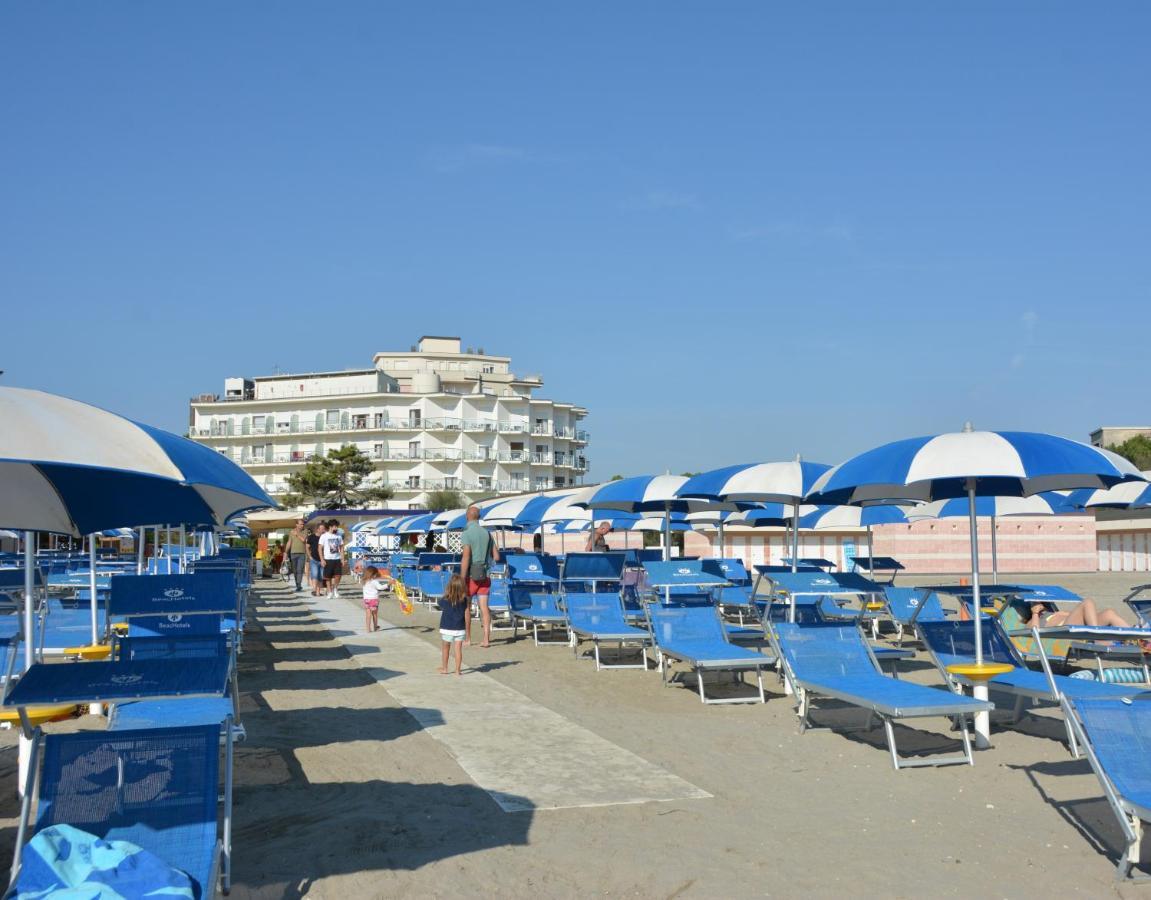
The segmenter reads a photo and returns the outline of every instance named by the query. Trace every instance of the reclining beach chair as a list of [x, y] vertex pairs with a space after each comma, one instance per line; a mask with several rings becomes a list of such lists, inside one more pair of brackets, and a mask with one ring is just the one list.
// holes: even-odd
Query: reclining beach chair
[[[1030, 670], [997, 619], [984, 615], [982, 632], [984, 661], [1009, 664], [1014, 667], [1010, 672], [991, 678], [988, 682], [989, 689], [1013, 696], [1016, 700], [1012, 721], [1018, 721], [1024, 711], [1025, 705], [1035, 703], [1060, 704], [1062, 698], [1078, 699], [1115, 699], [1130, 698], [1146, 692], [1146, 688], [1138, 685], [1109, 684], [1054, 674], [1045, 656], [1040, 657], [1041, 671]], [[974, 621], [938, 621], [917, 623], [919, 634], [934, 663], [953, 690], [961, 692], [966, 680], [947, 671], [949, 665], [974, 663], [975, 656]], [[1071, 723], [1065, 722], [1070, 750], [1073, 756], [1079, 757], [1078, 745]]]
[[[567, 646], [571, 640], [567, 627], [567, 616], [561, 605], [561, 595], [534, 590], [529, 586], [514, 584], [510, 587], [509, 601], [512, 615], [515, 619], [530, 623], [535, 646]], [[540, 627], [546, 628], [551, 637], [547, 640], [540, 641]], [[554, 637], [558, 632], [562, 633], [560, 637]]]
[[1124, 599], [1124, 603], [1133, 611], [1140, 625], [1151, 626], [1151, 584], [1144, 584], [1133, 587], [1131, 593]]
[[1148, 773], [1148, 761], [1151, 757], [1151, 694], [1144, 694], [1132, 699], [1095, 699], [1063, 697], [1061, 702], [1065, 718], [1075, 733], [1115, 815], [1126, 842], [1116, 868], [1116, 880], [1151, 881], [1151, 875], [1144, 874], [1132, 876], [1131, 871], [1140, 865], [1141, 843], [1144, 822], [1151, 822], [1151, 778]]
[[[945, 690], [897, 680], [883, 675], [873, 654], [856, 626], [831, 624], [802, 626], [793, 622], [773, 625], [771, 636], [773, 645], [784, 662], [785, 674], [796, 696], [801, 732], [810, 727], [809, 717], [814, 697], [826, 697], [868, 710], [868, 729], [876, 715], [883, 723], [890, 755], [895, 768], [974, 763], [966, 717], [993, 709], [993, 704], [974, 700]], [[898, 720], [923, 717], [951, 717], [959, 723], [963, 745], [963, 755], [926, 759], [907, 759], [899, 756], [892, 722]]]
[[[634, 627], [625, 619], [619, 595], [609, 593], [566, 592], [564, 598], [573, 650], [578, 656], [580, 642], [585, 639], [593, 644], [595, 661], [597, 670], [608, 668], [638, 668], [647, 669], [646, 647], [651, 644], [651, 637], [648, 631]], [[615, 644], [622, 655], [626, 647], [639, 648], [640, 661], [636, 663], [604, 663], [601, 658], [600, 643]]]
[[28, 776], [8, 891], [18, 887], [26, 842], [47, 827], [66, 824], [106, 840], [127, 841], [142, 848], [191, 878], [198, 898], [214, 897], [219, 882], [226, 893], [230, 886], [232, 807], [232, 777], [230, 748], [226, 755], [223, 825], [217, 829], [220, 768], [220, 733], [217, 725], [115, 732], [86, 732], [46, 735], [38, 728], [33, 738]]
[[[776, 664], [776, 658], [731, 644], [717, 608], [703, 606], [681, 607], [652, 604], [647, 607], [649, 631], [657, 652], [657, 660], [665, 687], [669, 682], [670, 661], [674, 660], [685, 664], [695, 673], [700, 700], [706, 704], [765, 702], [762, 669]], [[743, 673], [754, 669], [757, 678], [758, 696], [731, 698], [710, 698], [705, 694], [704, 673], [711, 671], [728, 671], [740, 682]]]

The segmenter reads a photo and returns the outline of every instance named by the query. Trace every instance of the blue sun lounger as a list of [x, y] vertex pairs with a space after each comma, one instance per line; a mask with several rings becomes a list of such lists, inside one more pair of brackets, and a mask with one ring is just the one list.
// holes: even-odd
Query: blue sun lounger
[[[1012, 721], [1018, 721], [1028, 703], [1059, 704], [1064, 696], [1072, 700], [1130, 698], [1147, 692], [1143, 686], [1105, 683], [1054, 674], [1045, 656], [1040, 656], [1042, 671], [1030, 670], [997, 618], [984, 615], [982, 628], [984, 661], [1013, 665], [1012, 671], [991, 678], [988, 683], [990, 690], [1003, 692], [1017, 698]], [[947, 667], [953, 664], [971, 664], [975, 658], [974, 621], [943, 621], [939, 622], [920, 622], [918, 628], [920, 636], [939, 671], [956, 692], [960, 692], [965, 680], [948, 672]], [[1070, 750], [1074, 757], [1079, 757], [1078, 744], [1071, 723], [1065, 722]]]
[[[533, 590], [529, 586], [512, 585], [510, 589], [511, 614], [516, 619], [530, 623], [535, 646], [565, 646], [569, 644], [570, 638], [567, 628], [567, 616], [560, 604], [560, 595]], [[544, 641], [540, 641], [540, 630], [541, 626], [546, 628], [553, 637]], [[553, 636], [558, 632], [562, 635], [559, 639]]]
[[[875, 658], [856, 625], [803, 625], [782, 622], [772, 628], [772, 642], [784, 662], [785, 675], [795, 691], [801, 732], [811, 727], [809, 719], [814, 697], [826, 697], [868, 710], [868, 729], [874, 716], [882, 721], [893, 766], [897, 768], [974, 763], [966, 717], [993, 709], [993, 704], [974, 700], [945, 690], [889, 678], [880, 672]], [[952, 717], [959, 721], [964, 752], [957, 756], [906, 759], [899, 756], [893, 725], [893, 721], [925, 717]]]
[[[651, 644], [651, 636], [647, 631], [633, 626], [626, 621], [619, 596], [611, 593], [567, 592], [564, 597], [573, 652], [578, 655], [580, 641], [587, 640], [593, 644], [595, 661], [597, 670], [609, 668], [636, 668], [647, 669], [646, 647]], [[635, 663], [604, 663], [601, 658], [600, 643], [615, 644], [622, 654], [626, 647], [639, 648], [640, 661]]]
[[[700, 606], [681, 607], [652, 604], [647, 607], [649, 631], [656, 649], [659, 667], [665, 687], [669, 682], [670, 661], [675, 660], [686, 665], [695, 673], [700, 700], [706, 704], [765, 702], [762, 670], [775, 664], [776, 658], [731, 644], [717, 608]], [[758, 687], [758, 696], [730, 698], [709, 698], [705, 693], [704, 672], [727, 671], [741, 681], [743, 672], [755, 670]]]
[[1143, 822], [1151, 822], [1151, 781], [1148, 777], [1148, 761], [1151, 757], [1151, 694], [1144, 694], [1130, 700], [1112, 699], [1063, 698], [1061, 702], [1065, 718], [1075, 733], [1117, 819], [1126, 843], [1116, 867], [1116, 880], [1144, 882], [1151, 880], [1148, 874], [1130, 875], [1140, 864]]
[[190, 877], [199, 898], [214, 897], [220, 882], [225, 893], [230, 888], [231, 780], [230, 752], [225, 773], [225, 808], [222, 828], [218, 828], [220, 739], [217, 725], [115, 732], [86, 732], [46, 735], [38, 729], [33, 739], [28, 778], [11, 872], [10, 891], [18, 886], [24, 846], [33, 835], [53, 825], [67, 824], [107, 840], [127, 841], [145, 849]]

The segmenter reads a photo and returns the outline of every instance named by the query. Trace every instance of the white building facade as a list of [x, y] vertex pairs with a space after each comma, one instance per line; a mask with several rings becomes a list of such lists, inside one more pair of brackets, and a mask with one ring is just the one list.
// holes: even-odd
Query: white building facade
[[575, 404], [537, 398], [543, 377], [512, 374], [509, 359], [462, 347], [460, 338], [425, 336], [407, 352], [377, 352], [372, 369], [226, 379], [223, 395], [200, 395], [191, 401], [189, 436], [232, 458], [272, 495], [285, 493], [289, 475], [303, 468], [310, 459], [345, 445], [354, 445], [376, 463], [371, 482], [395, 491], [389, 505], [423, 509], [430, 491], [457, 490], [467, 499], [564, 487], [582, 483], [588, 468], [588, 434], [580, 426], [588, 410]]

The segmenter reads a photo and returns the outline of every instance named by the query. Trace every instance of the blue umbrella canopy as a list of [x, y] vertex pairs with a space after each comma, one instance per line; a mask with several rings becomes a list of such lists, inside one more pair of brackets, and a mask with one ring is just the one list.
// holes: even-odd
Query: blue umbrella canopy
[[[981, 609], [976, 503], [979, 496], [1027, 496], [1048, 491], [1109, 487], [1125, 481], [1144, 479], [1131, 463], [1112, 452], [1049, 434], [1026, 432], [977, 432], [968, 424], [962, 432], [907, 439], [869, 450], [833, 468], [820, 477], [807, 497], [810, 503], [862, 504], [878, 501], [934, 501], [967, 496], [970, 527], [973, 609]], [[982, 614], [974, 616], [976, 663], [983, 663]]]
[[[979, 517], [1003, 517], [1027, 515], [1053, 515], [1076, 512], [1078, 508], [1066, 495], [1055, 492], [1046, 492], [1025, 497], [1011, 496], [977, 496], [975, 502], [975, 515]], [[903, 508], [908, 519], [968, 517], [970, 513], [970, 504], [968, 498], [960, 497]], [[892, 507], [876, 507], [882, 509], [889, 509]]]
[[[1071, 492], [1067, 498], [1069, 503], [1080, 509], [1104, 508], [1121, 509], [1131, 509], [1151, 506], [1151, 485], [1137, 482], [1128, 482], [1103, 490], [1080, 490]], [[1151, 481], [1151, 472], [1142, 472], [1143, 476]]]
[[889, 505], [855, 506], [833, 506], [801, 507], [800, 528], [806, 529], [857, 528], [868, 528], [875, 525], [908, 523], [914, 515], [914, 508]]
[[407, 517], [396, 524], [396, 532], [400, 534], [421, 533], [426, 532], [432, 528], [436, 516], [435, 512]]
[[690, 477], [677, 491], [680, 497], [737, 501], [756, 501], [778, 503], [793, 503], [804, 498], [820, 476], [831, 468], [825, 464], [796, 460], [790, 461], [741, 464], [724, 467]]
[[806, 499], [812, 503], [856, 503], [891, 500], [929, 501], [967, 496], [972, 487], [976, 496], [1026, 496], [1037, 493], [1084, 488], [1106, 488], [1125, 481], [1146, 480], [1130, 462], [1114, 453], [1054, 435], [1026, 432], [982, 432], [969, 429], [961, 432], [901, 440], [864, 452], [829, 470], [818, 479]]
[[0, 420], [5, 424], [0, 436], [0, 524], [21, 529], [69, 534], [79, 536], [117, 527], [170, 523], [223, 525], [235, 512], [277, 505], [242, 468], [220, 454], [197, 443], [74, 400], [34, 390], [0, 387]]
[[705, 498], [689, 498], [680, 496], [678, 491], [688, 479], [684, 476], [664, 475], [638, 476], [607, 482], [571, 501], [570, 505], [595, 510], [611, 510], [623, 512], [696, 512], [715, 507], [716, 503]]

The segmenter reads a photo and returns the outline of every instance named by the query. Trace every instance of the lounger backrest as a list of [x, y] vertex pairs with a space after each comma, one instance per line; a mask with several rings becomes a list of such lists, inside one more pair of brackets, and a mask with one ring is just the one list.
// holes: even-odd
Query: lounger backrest
[[182, 637], [219, 635], [221, 628], [221, 616], [216, 614], [188, 615], [177, 613], [164, 616], [142, 616], [130, 618], [128, 625], [128, 637]]
[[227, 659], [231, 654], [231, 644], [226, 636], [218, 634], [211, 636], [185, 637], [176, 638], [166, 637], [129, 637], [121, 639], [117, 645], [120, 658], [132, 660], [147, 659]]
[[884, 586], [884, 592], [889, 610], [893, 618], [903, 624], [910, 624], [914, 618], [915, 623], [946, 620], [946, 615], [937, 593], [919, 588]]
[[792, 672], [798, 679], [815, 681], [822, 677], [874, 676], [877, 672], [856, 625], [826, 625], [806, 626], [790, 623], [774, 625], [774, 634]]
[[212, 891], [206, 883], [212, 870], [216, 844], [220, 743], [220, 724], [113, 732], [104, 731], [46, 735], [44, 742], [36, 832], [52, 825], [67, 824], [108, 840], [122, 840], [135, 843], [191, 876], [201, 889], [200, 897]]
[[749, 573], [741, 560], [733, 558], [716, 558], [702, 560], [702, 568], [704, 572], [722, 577], [733, 584], [749, 584], [751, 579]]
[[564, 595], [565, 606], [569, 619], [573, 622], [602, 628], [623, 628], [625, 624], [618, 595], [607, 593], [569, 592]]
[[180, 614], [198, 614], [236, 612], [238, 602], [236, 580], [233, 573], [224, 571], [209, 571], [183, 575], [159, 575], [145, 576], [121, 575], [112, 579], [107, 604], [109, 615], [129, 617]]
[[622, 550], [603, 553], [570, 553], [565, 556], [563, 574], [564, 581], [588, 581], [599, 580], [618, 581], [622, 578], [626, 555]]
[[558, 562], [554, 557], [519, 553], [506, 555], [506, 561], [508, 577], [513, 580], [523, 582], [548, 583], [558, 580], [559, 576]]
[[[918, 631], [922, 640], [936, 658], [944, 665], [967, 662], [975, 659], [974, 621], [939, 621], [918, 623]], [[1018, 666], [1024, 665], [1014, 646], [995, 619], [985, 615], [983, 619], [983, 655], [985, 660], [1006, 663]]]
[[1146, 624], [1151, 622], [1151, 597], [1137, 597], [1127, 599], [1126, 603], [1135, 614], [1140, 624]]
[[417, 570], [417, 586], [422, 593], [431, 597], [438, 597], [444, 594], [448, 582], [453, 572], [446, 570], [422, 570]]
[[1121, 796], [1130, 799], [1147, 797], [1151, 792], [1151, 769], [1146, 765], [1151, 751], [1151, 700], [1151, 692], [1133, 697], [1129, 702], [1118, 699], [1090, 699], [1068, 700], [1084, 729], [1100, 766]]
[[683, 643], [727, 641], [727, 637], [716, 608], [709, 606], [660, 606], [650, 605], [648, 611], [651, 631], [656, 643], [662, 646], [670, 646]]

